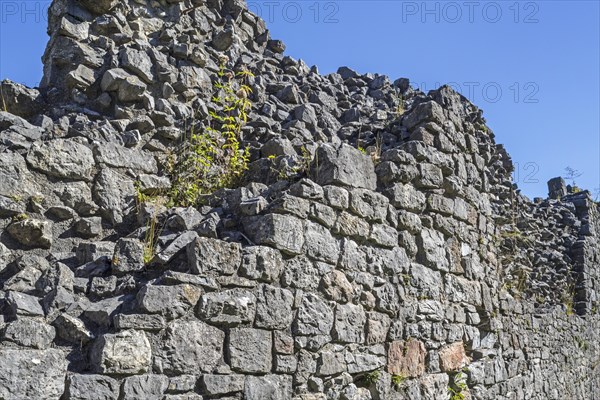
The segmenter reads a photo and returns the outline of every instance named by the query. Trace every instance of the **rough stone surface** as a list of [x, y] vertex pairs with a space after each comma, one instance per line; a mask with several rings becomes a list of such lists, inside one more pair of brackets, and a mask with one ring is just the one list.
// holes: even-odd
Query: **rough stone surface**
[[231, 361], [231, 366], [234, 370], [246, 373], [265, 373], [270, 372], [272, 365], [272, 335], [270, 331], [258, 329], [244, 328], [235, 328], [230, 330], [229, 339], [229, 353]]
[[425, 372], [425, 358], [426, 352], [423, 343], [417, 340], [410, 340], [406, 341], [394, 341], [390, 343], [388, 351], [388, 360], [387, 371], [392, 374], [399, 375], [406, 377], [417, 377], [423, 375]]
[[27, 156], [27, 161], [31, 167], [44, 173], [50, 176], [79, 180], [90, 180], [94, 164], [92, 152], [89, 148], [75, 141], [66, 139], [58, 139], [50, 141], [34, 144]]
[[358, 150], [344, 143], [340, 148], [336, 149], [331, 146], [326, 145], [319, 148], [317, 154], [319, 163], [314, 166], [315, 170], [316, 182], [321, 185], [336, 184], [368, 189], [374, 190], [376, 185], [376, 177], [372, 160]]
[[157, 369], [162, 372], [172, 374], [198, 374], [204, 372], [211, 372], [217, 367], [222, 357], [225, 334], [220, 330], [199, 321], [180, 321], [169, 323], [165, 333], [161, 348], [155, 352], [155, 364]]
[[94, 345], [95, 347], [92, 357], [95, 361], [95, 367], [98, 372], [102, 373], [120, 375], [128, 375], [146, 372], [150, 369], [151, 365], [152, 355], [150, 344], [144, 332], [132, 330], [128, 330], [113, 334], [107, 334], [100, 337]]
[[[512, 159], [487, 125], [481, 110], [447, 85], [424, 94], [406, 78], [396, 79], [343, 67], [328, 76], [289, 56], [250, 3], [237, 0], [215, 1], [55, 0], [48, 9], [48, 46], [43, 56], [44, 76], [37, 90], [9, 81], [1, 81], [0, 145], [0, 399], [321, 400], [437, 400], [449, 398], [451, 387], [464, 399], [594, 399], [600, 385], [598, 366], [600, 319], [600, 213], [591, 193], [554, 177], [548, 184], [549, 198], [527, 199], [512, 180]], [[193, 134], [208, 135], [221, 149], [210, 155], [209, 179], [227, 181], [226, 188], [202, 194], [195, 205], [172, 202], [172, 189], [188, 148], [201, 157], [213, 151], [186, 147]], [[233, 156], [238, 144], [214, 131], [220, 111], [218, 81], [232, 80], [235, 96], [249, 100], [245, 121], [235, 133], [248, 170], [231, 181], [218, 157]]]
[[58, 400], [63, 394], [65, 387], [65, 380], [67, 369], [67, 361], [64, 354], [59, 350], [55, 349], [41, 350], [31, 350], [1, 349], [0, 354], [0, 398], [7, 399], [27, 399], [40, 398]]

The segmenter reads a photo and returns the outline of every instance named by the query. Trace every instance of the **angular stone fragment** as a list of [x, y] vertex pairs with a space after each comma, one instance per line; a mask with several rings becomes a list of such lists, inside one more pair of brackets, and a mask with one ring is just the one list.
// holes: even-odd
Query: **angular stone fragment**
[[28, 247], [51, 248], [53, 240], [52, 229], [53, 227], [53, 223], [49, 221], [45, 221], [28, 218], [23, 220], [14, 222], [8, 226], [7, 230], [10, 235], [23, 245]]
[[276, 248], [288, 254], [300, 254], [304, 243], [303, 224], [301, 220], [295, 217], [289, 215], [273, 214], [269, 214], [264, 216], [248, 218], [244, 223], [245, 232], [255, 243], [274, 246]]
[[151, 314], [160, 314], [164, 316], [168, 319], [174, 319], [182, 316], [189, 310], [195, 307], [202, 293], [201, 288], [186, 284], [181, 285], [169, 286], [148, 285], [144, 287], [138, 292], [137, 299], [139, 305], [142, 310]]
[[283, 260], [281, 254], [278, 250], [264, 246], [250, 246], [243, 249], [242, 261], [239, 272], [243, 276], [252, 279], [267, 282], [277, 281], [283, 269]]
[[394, 228], [384, 224], [372, 224], [369, 239], [379, 245], [383, 247], [392, 248], [398, 245], [398, 231]]
[[22, 350], [2, 349], [0, 353], [0, 398], [9, 400], [36, 399], [58, 400], [62, 396], [65, 386], [65, 378], [68, 364], [65, 353], [57, 349], [39, 350]]
[[100, 217], [90, 217], [88, 218], [82, 218], [76, 221], [73, 227], [74, 231], [82, 238], [92, 238], [97, 236], [102, 233], [102, 222]]
[[302, 299], [302, 301], [296, 317], [295, 330], [298, 335], [329, 335], [334, 321], [334, 314], [332, 309], [327, 303], [314, 294], [306, 293]]
[[155, 158], [149, 153], [135, 149], [130, 149], [119, 145], [115, 143], [103, 143], [96, 146], [94, 150], [94, 155], [97, 162], [116, 168], [129, 168], [138, 172], [153, 173], [157, 173], [157, 166]]
[[144, 267], [144, 246], [142, 242], [136, 239], [128, 238], [122, 238], [117, 241], [112, 259], [112, 269], [114, 273], [120, 275], [132, 272], [141, 271]]
[[123, 48], [119, 54], [122, 66], [134, 74], [147, 83], [152, 83], [154, 79], [153, 68], [153, 64], [150, 58], [146, 52], [129, 48]]
[[390, 374], [399, 375], [406, 377], [417, 377], [423, 375], [425, 372], [425, 359], [426, 351], [422, 342], [412, 339], [414, 340], [402, 341], [394, 341], [389, 344], [388, 353], [388, 359], [387, 370]]
[[391, 325], [391, 321], [390, 317], [385, 314], [374, 312], [368, 312], [367, 315], [366, 340], [366, 344], [371, 344], [382, 343], [386, 341], [389, 329]]
[[117, 93], [119, 101], [126, 102], [135, 102], [139, 101], [143, 99], [147, 88], [146, 84], [141, 81], [137, 76], [128, 76], [118, 84], [118, 89]]
[[149, 341], [143, 331], [128, 330], [119, 332], [115, 334], [106, 334], [100, 337], [94, 345], [91, 357], [96, 370], [102, 374], [130, 375], [143, 373], [149, 371], [151, 366], [152, 352]]
[[318, 375], [325, 376], [336, 375], [347, 371], [347, 367], [345, 358], [343, 352], [338, 349], [334, 349], [338, 351], [323, 350], [319, 353], [319, 357], [317, 367], [317, 371]]
[[156, 263], [162, 265], [169, 263], [177, 254], [188, 246], [192, 242], [198, 237], [197, 233], [193, 231], [188, 231], [179, 236], [174, 240], [165, 248], [157, 254], [156, 254], [152, 260], [152, 263]]
[[119, 296], [105, 299], [95, 302], [86, 304], [83, 315], [86, 319], [90, 320], [99, 325], [106, 327], [112, 326], [112, 319], [124, 306], [128, 305], [134, 299], [132, 295], [127, 295], [125, 296]]
[[241, 262], [241, 246], [237, 243], [230, 243], [212, 238], [198, 237], [187, 245], [186, 250], [188, 261], [192, 272], [196, 274], [203, 274], [212, 271], [222, 274], [230, 275], [236, 272]]
[[355, 189], [350, 192], [350, 202], [349, 207], [350, 211], [364, 218], [380, 222], [384, 222], [386, 220], [388, 211], [389, 199], [382, 194], [368, 190], [362, 189]]
[[328, 262], [333, 264], [337, 263], [339, 257], [340, 247], [339, 241], [333, 237], [329, 230], [321, 225], [308, 221], [305, 224], [305, 230], [304, 234], [305, 240], [304, 247], [307, 255], [320, 261]]
[[378, 369], [385, 365], [385, 349], [383, 345], [375, 345], [367, 347], [354, 345], [348, 347], [345, 356], [345, 360], [348, 368], [348, 372], [352, 374], [364, 373]]
[[235, 328], [230, 330], [229, 339], [229, 351], [231, 367], [236, 371], [247, 373], [267, 373], [271, 371], [272, 363], [272, 336], [270, 331], [248, 328]]
[[418, 257], [419, 261], [430, 268], [442, 271], [448, 271], [449, 267], [449, 263], [446, 257], [445, 243], [443, 234], [437, 231], [430, 229], [423, 229], [417, 237], [417, 243], [419, 247], [419, 252]]
[[23, 118], [30, 118], [40, 113], [43, 109], [45, 105], [41, 93], [37, 90], [15, 82], [5, 79], [0, 82], [0, 90], [2, 91], [4, 99], [2, 110]]
[[47, 349], [54, 339], [56, 334], [54, 327], [53, 327], [35, 319], [25, 318], [20, 318], [8, 324], [4, 331], [4, 339], [14, 342], [22, 346], [40, 349]]
[[293, 318], [293, 314], [292, 309], [294, 298], [293, 294], [289, 290], [283, 289], [268, 285], [259, 285], [257, 292], [257, 304], [255, 326], [260, 328], [273, 329], [285, 329], [291, 325]]
[[346, 304], [342, 305], [338, 304], [336, 307], [334, 324], [332, 333], [332, 337], [339, 342], [348, 343], [358, 343], [360, 344], [364, 342], [366, 318], [364, 310], [361, 305]]
[[68, 376], [67, 385], [67, 390], [66, 392], [69, 400], [117, 400], [120, 392], [120, 385], [118, 381], [109, 377], [101, 375], [89, 375], [73, 374]]
[[117, 0], [102, 0], [98, 1], [88, 0], [80, 0], [81, 4], [86, 8], [91, 11], [97, 14], [103, 14], [107, 13], [113, 9], [118, 2]]
[[267, 375], [263, 376], [248, 376], [245, 383], [244, 394], [244, 400], [287, 400], [292, 398], [292, 376], [288, 375]]
[[444, 373], [438, 374], [432, 374], [426, 375], [420, 378], [422, 398], [429, 399], [436, 399], [443, 398], [448, 395], [449, 375]]
[[111, 169], [105, 168], [98, 173], [94, 187], [94, 199], [100, 207], [103, 216], [114, 224], [118, 224], [122, 222], [124, 217], [134, 204], [135, 190], [133, 181], [125, 176], [118, 173]]
[[139, 400], [163, 400], [163, 396], [169, 385], [169, 378], [164, 375], [147, 374], [147, 375], [130, 376], [124, 380], [122, 388], [123, 397], [124, 399]]
[[253, 293], [243, 289], [235, 289], [218, 292], [207, 293], [202, 296], [198, 304], [197, 314], [199, 318], [212, 324], [227, 326], [236, 326], [243, 323], [253, 323], [256, 310], [256, 298]]
[[102, 91], [114, 91], [118, 90], [119, 86], [126, 78], [130, 76], [126, 71], [120, 68], [111, 69], [106, 71], [103, 76], [101, 82], [101, 87]]
[[93, 154], [89, 148], [73, 140], [67, 139], [56, 139], [54, 140], [34, 143], [27, 156], [27, 162], [35, 169], [54, 177], [88, 181], [91, 180], [94, 163]]
[[401, 123], [410, 130], [422, 123], [430, 121], [437, 123], [438, 125], [442, 125], [445, 118], [442, 107], [432, 100], [425, 102], [418, 105], [409, 113], [404, 116]]
[[337, 302], [346, 303], [352, 300], [354, 296], [354, 289], [343, 272], [338, 270], [333, 270], [322, 277], [321, 288], [328, 298]]
[[199, 321], [191, 320], [177, 320], [169, 324], [162, 342], [162, 348], [155, 350], [155, 369], [159, 372], [171, 375], [182, 374], [197, 374], [213, 372], [223, 357], [223, 346], [225, 335], [223, 331]]
[[444, 346], [439, 350], [439, 354], [440, 368], [444, 372], [458, 371], [469, 363], [469, 360], [466, 355], [463, 342], [457, 342]]
[[122, 330], [131, 329], [153, 331], [160, 331], [165, 327], [166, 323], [164, 318], [160, 315], [136, 314], [117, 314], [114, 318], [114, 323], [116, 328]]
[[29, 316], [44, 316], [44, 312], [42, 306], [40, 305], [39, 298], [29, 295], [17, 292], [10, 291], [6, 297], [7, 303], [11, 310], [13, 315], [20, 316], [20, 315]]
[[73, 343], [84, 344], [95, 338], [94, 334], [86, 328], [84, 323], [79, 319], [70, 315], [65, 313], [60, 313], [51, 324], [56, 328], [57, 335], [62, 339]]
[[373, 163], [370, 157], [362, 153], [358, 149], [343, 143], [339, 148], [335, 148], [330, 145], [324, 145], [318, 148], [316, 156], [319, 162], [315, 162], [313, 167], [314, 171], [312, 172], [316, 182], [321, 185], [336, 184], [368, 189], [375, 190], [377, 177], [376, 176]]
[[31, 193], [35, 190], [33, 184], [33, 178], [31, 172], [29, 172], [25, 159], [19, 153], [0, 153], [0, 195], [9, 197]]
[[426, 201], [425, 194], [416, 190], [413, 185], [409, 184], [396, 183], [391, 187], [387, 189], [384, 193], [390, 200], [391, 204], [397, 208], [414, 212], [420, 212], [424, 210]]
[[243, 391], [246, 376], [237, 374], [229, 375], [218, 375], [204, 374], [201, 379], [201, 385], [204, 392], [209, 395], [220, 395], [234, 393]]
[[81, 90], [85, 90], [94, 83], [95, 79], [95, 74], [93, 70], [83, 65], [79, 65], [76, 69], [70, 72], [66, 77], [66, 81], [67, 87], [71, 89], [76, 88]]

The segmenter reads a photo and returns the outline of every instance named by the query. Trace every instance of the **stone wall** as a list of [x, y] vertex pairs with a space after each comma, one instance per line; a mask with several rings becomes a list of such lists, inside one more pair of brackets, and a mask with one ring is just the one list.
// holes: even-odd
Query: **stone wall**
[[[512, 161], [486, 124], [481, 111], [447, 86], [426, 94], [410, 87], [408, 80], [358, 73], [345, 67], [327, 76], [284, 54], [284, 43], [271, 39], [264, 23], [238, 1], [89, 1], [55, 0], [51, 6], [43, 85], [37, 90], [2, 81], [7, 111], [0, 114], [0, 399], [211, 399], [286, 400], [595, 399], [600, 395], [598, 298], [600, 226], [597, 207], [588, 192], [570, 193], [554, 180], [551, 199], [526, 199], [511, 182]], [[197, 208], [170, 208], [144, 199], [170, 186], [168, 158], [181, 142], [192, 114], [201, 125], [211, 109], [211, 84], [224, 54], [231, 70], [245, 66], [257, 76], [251, 81], [253, 110], [240, 138], [252, 157], [245, 184], [238, 188], [218, 191]], [[152, 219], [157, 221], [156, 247], [149, 259], [146, 250]]]

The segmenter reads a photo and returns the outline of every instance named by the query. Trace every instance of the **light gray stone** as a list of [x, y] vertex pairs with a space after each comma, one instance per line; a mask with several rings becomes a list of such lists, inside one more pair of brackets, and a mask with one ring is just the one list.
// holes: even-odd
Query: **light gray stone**
[[157, 164], [155, 158], [149, 153], [135, 149], [130, 149], [119, 145], [115, 143], [103, 143], [97, 145], [94, 149], [94, 154], [96, 162], [105, 164], [105, 165], [116, 168], [128, 168], [138, 172], [153, 173], [157, 173]]
[[154, 81], [153, 64], [150, 58], [146, 52], [129, 48], [123, 48], [119, 54], [122, 67], [127, 70], [136, 75], [146, 83], [150, 84]]
[[284, 263], [280, 252], [272, 248], [264, 246], [250, 246], [243, 249], [242, 261], [239, 272], [241, 276], [251, 279], [257, 280], [270, 283], [279, 279], [283, 269]]
[[112, 269], [115, 274], [120, 275], [140, 271], [144, 268], [144, 244], [139, 240], [131, 238], [122, 238], [117, 241], [112, 258]]
[[186, 247], [187, 258], [192, 272], [196, 274], [204, 274], [208, 272], [216, 272], [228, 275], [235, 273], [239, 267], [241, 262], [241, 246], [237, 243], [230, 243], [215, 239], [202, 237], [198, 237]]
[[307, 255], [317, 260], [327, 262], [334, 264], [338, 261], [340, 250], [340, 245], [338, 240], [332, 236], [329, 230], [323, 226], [309, 221], [308, 220], [305, 224], [304, 238], [305, 236], [304, 248]]
[[314, 294], [308, 293], [303, 296], [303, 297], [297, 313], [295, 325], [295, 330], [298, 335], [329, 335], [333, 326], [334, 318], [334, 314], [332, 308], [323, 300]]
[[245, 382], [246, 376], [237, 374], [229, 375], [216, 375], [206, 374], [201, 377], [201, 385], [206, 394], [213, 395], [219, 395], [235, 393], [243, 391]]
[[23, 220], [14, 222], [8, 226], [7, 230], [10, 235], [23, 245], [28, 247], [51, 248], [53, 241], [53, 236], [52, 232], [53, 224], [51, 221], [46, 221], [30, 218], [28, 218]]
[[283, 289], [268, 285], [259, 285], [257, 292], [257, 302], [255, 326], [260, 328], [271, 329], [283, 329], [287, 328], [291, 325], [293, 318], [293, 314], [292, 309], [294, 298], [293, 294], [289, 290]]
[[247, 400], [287, 400], [292, 398], [292, 377], [289, 375], [267, 375], [263, 376], [248, 376], [245, 383], [244, 394], [244, 398]]
[[243, 289], [234, 288], [236, 289], [227, 290], [220, 292], [213, 292], [204, 294], [200, 299], [197, 310], [197, 314], [199, 318], [214, 325], [231, 326], [236, 326], [245, 323], [252, 323], [255, 317], [257, 300], [255, 295], [251, 292]]
[[271, 371], [272, 365], [272, 335], [270, 331], [250, 328], [232, 328], [229, 334], [229, 353], [231, 366], [233, 370], [246, 373], [267, 373]]
[[164, 375], [158, 375], [148, 374], [146, 375], [141, 375], [128, 377], [124, 380], [122, 388], [123, 398], [134, 400], [163, 400], [163, 396], [169, 385], [169, 378]]
[[94, 367], [98, 373], [120, 375], [130, 375], [143, 373], [149, 371], [151, 367], [152, 353], [150, 342], [143, 331], [127, 330], [112, 334], [105, 334], [98, 338], [92, 351], [92, 358]]
[[40, 350], [22, 350], [2, 349], [0, 353], [0, 398], [9, 400], [36, 399], [58, 400], [63, 394], [65, 387], [65, 379], [67, 371], [67, 364], [66, 355], [61, 351], [56, 349]]
[[14, 342], [22, 346], [40, 349], [45, 349], [49, 347], [56, 335], [55, 328], [38, 320], [29, 318], [20, 318], [8, 324], [4, 331], [4, 339]]
[[318, 148], [316, 156], [318, 162], [314, 162], [313, 171], [316, 183], [322, 185], [337, 184], [373, 190], [376, 188], [376, 177], [373, 163], [370, 157], [362, 153], [357, 149], [346, 144], [343, 144], [337, 149], [329, 145], [323, 145]]
[[345, 343], [363, 343], [365, 338], [366, 315], [364, 310], [361, 305], [345, 304], [343, 305], [339, 304], [336, 307], [334, 324], [332, 333], [332, 337], [337, 341]]
[[117, 400], [120, 392], [120, 385], [118, 381], [109, 377], [101, 375], [89, 375], [73, 374], [68, 376], [67, 385], [67, 390], [66, 392], [69, 400]]
[[154, 351], [155, 358], [154, 362], [156, 371], [170, 375], [183, 374], [212, 373], [222, 360], [225, 335], [223, 331], [199, 321], [191, 320], [177, 320], [169, 323], [163, 338], [162, 347]]
[[27, 156], [27, 161], [31, 167], [44, 173], [50, 176], [61, 178], [90, 181], [92, 177], [94, 162], [92, 151], [87, 147], [73, 140], [67, 139], [56, 139], [54, 140], [34, 143]]
[[174, 319], [182, 316], [195, 307], [202, 294], [201, 288], [187, 284], [181, 284], [183, 285], [169, 286], [147, 285], [138, 292], [137, 299], [140, 308], [144, 311], [151, 314], [159, 314], [168, 319]]
[[300, 254], [304, 243], [303, 226], [302, 220], [289, 215], [273, 214], [269, 214], [264, 216], [247, 218], [244, 223], [245, 232], [255, 243], [272, 246], [288, 254]]

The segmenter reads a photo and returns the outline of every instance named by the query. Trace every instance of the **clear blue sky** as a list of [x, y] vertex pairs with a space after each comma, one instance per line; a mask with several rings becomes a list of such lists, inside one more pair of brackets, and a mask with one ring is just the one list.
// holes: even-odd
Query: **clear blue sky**
[[[309, 65], [317, 65], [322, 73], [335, 72], [340, 65], [347, 65], [361, 72], [387, 73], [391, 78], [408, 77], [414, 85], [426, 91], [449, 82], [481, 108], [498, 141], [506, 146], [518, 167], [515, 178], [523, 192], [530, 197], [546, 195], [546, 180], [563, 174], [567, 165], [584, 173], [576, 182], [581, 187], [593, 190], [600, 187], [600, 60], [599, 1], [376, 1], [370, 0], [310, 1], [249, 0], [249, 7], [265, 19], [273, 37], [285, 41], [288, 55], [302, 59]], [[44, 9], [48, 2], [0, 0], [0, 78], [7, 78], [34, 86], [40, 81], [42, 67], [40, 59], [47, 39]]]

